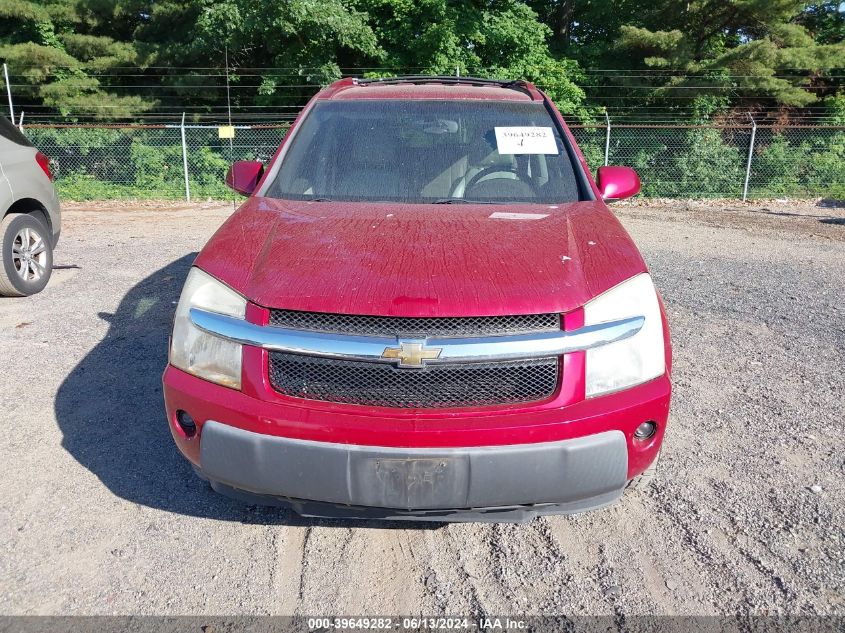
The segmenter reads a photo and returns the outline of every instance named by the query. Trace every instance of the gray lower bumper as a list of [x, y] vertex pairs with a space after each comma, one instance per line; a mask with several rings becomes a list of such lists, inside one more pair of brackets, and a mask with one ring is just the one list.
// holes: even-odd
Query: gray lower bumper
[[298, 440], [248, 432], [219, 422], [205, 422], [201, 436], [201, 472], [224, 492], [233, 489], [273, 499], [289, 500], [296, 510], [298, 501], [314, 501], [337, 506], [390, 509], [398, 511], [383, 518], [393, 518], [411, 511], [438, 515], [443, 510], [492, 510], [498, 508], [536, 506], [537, 513], [580, 512], [610, 503], [620, 495], [627, 481], [627, 449], [624, 435], [619, 431], [610, 431], [581, 438], [547, 443], [486, 447], [409, 449], [350, 445]]

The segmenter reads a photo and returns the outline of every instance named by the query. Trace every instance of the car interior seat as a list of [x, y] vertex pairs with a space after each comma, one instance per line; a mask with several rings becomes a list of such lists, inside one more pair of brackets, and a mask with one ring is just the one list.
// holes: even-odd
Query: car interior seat
[[491, 169], [489, 173], [483, 176], [477, 181], [478, 183], [493, 179], [503, 178], [514, 180], [519, 180], [516, 171], [516, 160], [514, 155], [501, 154], [485, 140], [481, 140], [470, 147], [467, 158], [467, 168], [465, 174], [457, 180], [451, 193], [452, 197], [466, 197], [466, 185], [482, 171], [495, 166], [502, 167], [498, 171]]
[[[400, 140], [389, 130], [380, 130], [374, 129], [369, 132], [370, 138], [346, 148], [341, 148], [334, 166], [335, 174], [334, 196], [341, 198], [375, 198], [395, 199], [399, 197], [400, 170], [407, 167], [399, 151]], [[378, 147], [379, 151], [373, 151], [373, 145]]]

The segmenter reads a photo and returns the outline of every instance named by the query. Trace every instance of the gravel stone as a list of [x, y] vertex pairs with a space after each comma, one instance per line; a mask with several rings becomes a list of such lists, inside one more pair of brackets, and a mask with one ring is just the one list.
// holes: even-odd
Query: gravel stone
[[[617, 617], [642, 614], [845, 614], [845, 444], [840, 410], [845, 394], [845, 210], [825, 202], [636, 201], [612, 207], [640, 247], [665, 302], [674, 342], [672, 414], [654, 484], [601, 511], [577, 516], [544, 518], [522, 525], [458, 524], [444, 526], [306, 520], [283, 510], [247, 506], [214, 494], [175, 450], [164, 418], [161, 383], [174, 304], [196, 252], [233, 210], [232, 203], [67, 203], [53, 278], [44, 292], [31, 298], [0, 300], [0, 429], [0, 578], [0, 614], [19, 614], [474, 614], [599, 614]], [[823, 486], [823, 494], [808, 494], [808, 486]]]

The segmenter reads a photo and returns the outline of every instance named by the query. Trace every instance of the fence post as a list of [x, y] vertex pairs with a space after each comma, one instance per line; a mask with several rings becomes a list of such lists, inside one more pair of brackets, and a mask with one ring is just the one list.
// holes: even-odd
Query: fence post
[[606, 120], [606, 140], [605, 144], [604, 165], [607, 166], [609, 162], [609, 152], [610, 138], [611, 128], [609, 116], [606, 110], [605, 112]]
[[18, 125], [19, 131], [23, 132], [24, 111], [22, 110], [20, 114]]
[[191, 202], [189, 179], [188, 163], [187, 158], [187, 151], [185, 131], [185, 113], [183, 112], [180, 126], [182, 150], [185, 191], [186, 201]]
[[13, 105], [11, 89], [8, 72], [8, 68], [6, 63], [4, 63], [3, 66], [5, 82], [7, 91], [10, 119], [14, 125], [15, 119]]
[[749, 112], [748, 116], [751, 121], [752, 127], [749, 149], [747, 160], [746, 172], [743, 191], [742, 201], [745, 202], [747, 198], [750, 176], [756, 133], [756, 123]]

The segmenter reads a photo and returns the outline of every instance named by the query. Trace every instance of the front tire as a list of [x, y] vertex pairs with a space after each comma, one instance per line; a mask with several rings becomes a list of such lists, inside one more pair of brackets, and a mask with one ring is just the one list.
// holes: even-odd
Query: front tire
[[13, 213], [5, 216], [0, 223], [0, 289], [0, 295], [11, 297], [29, 296], [40, 292], [47, 284], [52, 273], [53, 261], [53, 251], [49, 231], [34, 215], [20, 213]]

